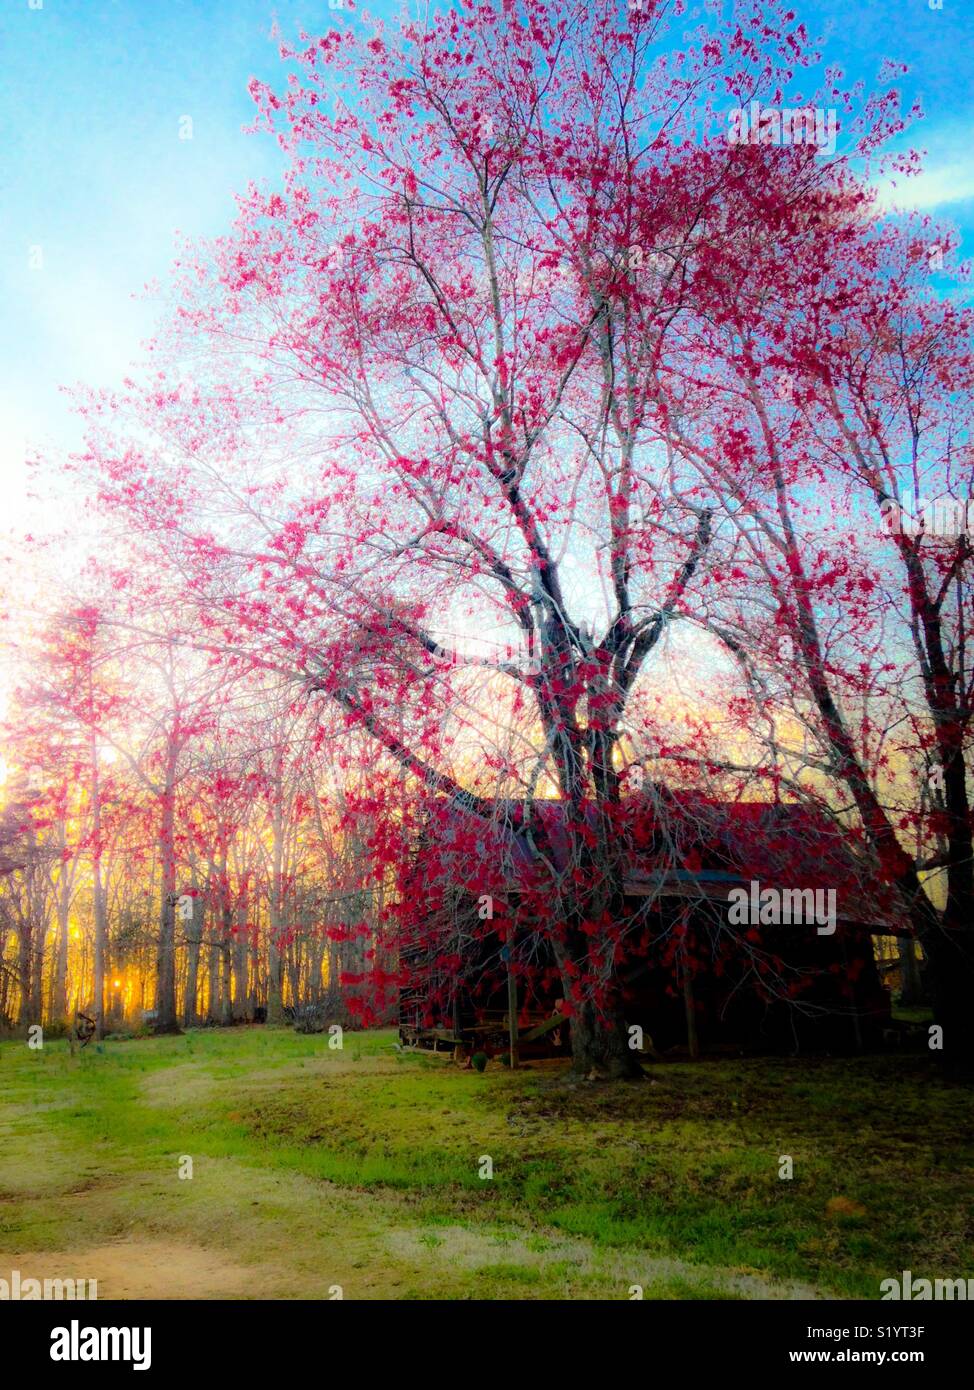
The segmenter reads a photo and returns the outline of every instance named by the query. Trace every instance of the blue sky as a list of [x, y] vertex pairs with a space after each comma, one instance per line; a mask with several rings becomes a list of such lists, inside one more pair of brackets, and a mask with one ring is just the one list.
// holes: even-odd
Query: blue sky
[[[78, 433], [56, 388], [79, 378], [106, 385], [118, 378], [152, 329], [156, 308], [134, 298], [148, 281], [165, 279], [177, 230], [194, 237], [219, 233], [232, 215], [232, 193], [251, 179], [273, 176], [278, 153], [270, 140], [241, 132], [253, 114], [246, 83], [253, 74], [279, 82], [282, 70], [269, 32], [275, 17], [286, 34], [322, 29], [336, 19], [325, 0], [41, 0], [0, 0], [0, 301], [3, 326], [0, 379], [0, 482], [5, 500], [0, 529], [11, 525], [22, 512], [24, 445], [70, 447]], [[872, 77], [884, 56], [910, 63], [906, 92], [921, 95], [927, 116], [914, 140], [930, 150], [929, 172], [911, 186], [910, 200], [958, 223], [966, 256], [974, 252], [974, 0], [945, 0], [938, 10], [927, 0], [795, 0], [794, 6], [815, 32], [831, 31], [825, 54], [855, 76]], [[182, 117], [192, 120], [192, 139], [179, 139]], [[390, 0], [369, 7], [387, 15], [399, 7]]]

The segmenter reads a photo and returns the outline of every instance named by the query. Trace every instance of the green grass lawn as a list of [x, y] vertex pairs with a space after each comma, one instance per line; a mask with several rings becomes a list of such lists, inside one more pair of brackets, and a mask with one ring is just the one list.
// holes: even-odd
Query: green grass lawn
[[[542, 1064], [514, 1075], [495, 1064], [484, 1075], [459, 1070], [442, 1057], [395, 1053], [392, 1033], [346, 1034], [344, 1051], [330, 1051], [327, 1038], [256, 1027], [92, 1046], [74, 1058], [60, 1041], [33, 1052], [17, 1041], [0, 1045], [0, 1275], [98, 1277], [100, 1297], [308, 1297], [385, 1298], [627, 1298], [633, 1284], [655, 1297], [879, 1296], [879, 1281], [908, 1268], [918, 1277], [974, 1275], [972, 1092], [942, 1082], [927, 1057], [708, 1061], [654, 1066], [644, 1086], [574, 1083], [559, 1064]], [[778, 1177], [783, 1154], [793, 1158], [793, 1180]], [[184, 1158], [194, 1161], [191, 1180], [178, 1176]]]

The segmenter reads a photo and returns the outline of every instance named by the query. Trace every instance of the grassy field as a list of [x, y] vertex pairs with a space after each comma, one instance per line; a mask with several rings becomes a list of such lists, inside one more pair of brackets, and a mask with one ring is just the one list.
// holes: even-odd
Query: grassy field
[[[559, 1063], [541, 1064], [516, 1074], [494, 1065], [484, 1075], [459, 1070], [444, 1058], [396, 1054], [391, 1033], [346, 1034], [344, 1051], [330, 1051], [326, 1038], [253, 1028], [94, 1045], [72, 1059], [65, 1043], [0, 1045], [0, 1275], [97, 1277], [100, 1297], [328, 1298], [339, 1285], [345, 1298], [627, 1298], [635, 1284], [650, 1298], [878, 1297], [880, 1280], [908, 1268], [917, 1276], [974, 1274], [974, 1106], [971, 1091], [941, 1083], [926, 1057], [720, 1061], [655, 1066], [644, 1086], [574, 1083]], [[780, 1156], [793, 1159], [793, 1179], [779, 1178]], [[184, 1158], [193, 1159], [192, 1179], [178, 1176]]]

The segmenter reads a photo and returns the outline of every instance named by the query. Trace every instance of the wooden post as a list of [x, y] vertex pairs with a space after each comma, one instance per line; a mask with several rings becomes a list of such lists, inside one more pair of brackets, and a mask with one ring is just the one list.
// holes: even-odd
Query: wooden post
[[695, 1061], [699, 1055], [699, 1049], [692, 984], [685, 950], [681, 955], [688, 1046], [690, 1058]]
[[502, 949], [501, 954], [507, 965], [508, 1022], [510, 1061], [511, 1070], [517, 1069], [519, 1064], [518, 1045], [517, 986], [511, 966], [510, 947], [505, 945]]
[[[863, 1041], [860, 1022], [858, 998], [854, 987], [851, 992], [853, 1035], [857, 1052], [861, 1052], [863, 1048]], [[848, 979], [848, 951], [845, 937], [841, 936], [840, 941], [845, 980]], [[872, 950], [872, 938], [870, 937], [870, 950]]]
[[518, 1046], [517, 988], [513, 973], [509, 966], [508, 973], [509, 1042], [510, 1048], [510, 1065], [512, 1070], [517, 1068], [519, 1063]]

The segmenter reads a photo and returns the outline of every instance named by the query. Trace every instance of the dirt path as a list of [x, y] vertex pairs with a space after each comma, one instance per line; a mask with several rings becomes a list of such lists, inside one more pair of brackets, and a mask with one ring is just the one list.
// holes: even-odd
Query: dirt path
[[[447, 1204], [435, 1169], [428, 1187], [406, 1167], [388, 1166], [388, 1180], [357, 1176], [354, 1157], [346, 1157], [347, 1177], [301, 1172], [301, 1156], [344, 1137], [346, 1153], [372, 1163], [391, 1143], [429, 1153], [430, 1116], [453, 1131], [465, 1125], [475, 1155], [484, 1143], [510, 1144], [511, 1116], [504, 1106], [486, 1106], [476, 1090], [434, 1071], [403, 1071], [392, 1057], [290, 1056], [277, 1068], [258, 1056], [233, 1067], [223, 1039], [221, 1056], [200, 1057], [195, 1041], [161, 1044], [179, 1059], [147, 1068], [134, 1046], [87, 1068], [52, 1061], [49, 1072], [31, 1071], [26, 1060], [9, 1080], [0, 1119], [0, 1278], [95, 1280], [99, 1299], [583, 1299], [680, 1298], [802, 1299], [828, 1296], [826, 1289], [769, 1277], [757, 1269], [725, 1267], [565, 1233], [452, 1186]], [[530, 1157], [542, 1155], [551, 1119], [519, 1111], [518, 1136], [532, 1122], [538, 1132]], [[276, 1144], [265, 1147], [257, 1121], [269, 1113]], [[371, 1109], [349, 1108], [345, 1079]], [[193, 1155], [191, 1179], [179, 1177], [180, 1155]], [[408, 1106], [403, 1100], [406, 1084], [415, 1088]]]
[[[632, 1298], [635, 1285], [645, 1298], [665, 1296], [790, 1299], [822, 1296], [811, 1286], [770, 1280], [756, 1272], [717, 1268], [629, 1249], [610, 1250], [554, 1232], [493, 1225], [424, 1224], [411, 1220], [410, 1201], [392, 1194], [354, 1192], [292, 1174], [245, 1167], [231, 1160], [214, 1160], [202, 1166], [186, 1208], [146, 1188], [136, 1203], [144, 1220], [125, 1222], [134, 1193], [109, 1173], [92, 1176], [85, 1191], [72, 1194], [75, 1204], [87, 1208], [87, 1223], [100, 1228], [129, 1224], [116, 1240], [83, 1242], [51, 1250], [10, 1248], [0, 1260], [0, 1278], [16, 1268], [24, 1278], [94, 1279], [102, 1299], [202, 1299], [335, 1298], [388, 1299], [421, 1297]], [[301, 1241], [294, 1240], [295, 1222], [301, 1226]]]
[[22, 1279], [84, 1279], [87, 1287], [96, 1280], [98, 1297], [105, 1299], [234, 1299], [253, 1297], [253, 1270], [234, 1263], [225, 1252], [163, 1240], [125, 1240], [112, 1244], [58, 1251], [30, 1252], [9, 1256], [11, 1268], [19, 1269]]

